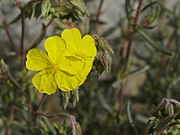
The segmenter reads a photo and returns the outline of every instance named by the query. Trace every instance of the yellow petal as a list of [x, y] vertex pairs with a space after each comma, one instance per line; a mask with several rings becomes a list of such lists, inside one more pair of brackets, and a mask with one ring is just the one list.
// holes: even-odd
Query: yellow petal
[[55, 76], [56, 82], [58, 86], [58, 88], [62, 90], [63, 92], [67, 92], [73, 90], [79, 86], [81, 82], [81, 81], [78, 77], [74, 76], [72, 76], [63, 72], [59, 71], [60, 72], [57, 72]]
[[49, 61], [47, 55], [45, 53], [38, 49], [33, 49], [29, 50], [29, 51], [26, 56], [27, 58], [26, 64], [26, 68], [29, 70], [42, 70], [48, 67], [49, 63]]
[[50, 95], [56, 92], [57, 85], [56, 84], [55, 79], [54, 81], [54, 76], [51, 74], [47, 74], [49, 73], [45, 70], [44, 70], [40, 72], [35, 75], [32, 80], [33, 85], [38, 89], [40, 93], [45, 93], [49, 95]]
[[80, 82], [79, 86], [83, 84], [86, 79], [92, 68], [93, 63], [94, 59], [92, 58], [87, 58], [85, 61], [85, 66], [83, 71], [79, 72], [80, 73], [75, 76], [78, 78], [80, 78], [81, 82]]
[[77, 73], [82, 71], [83, 69], [84, 71], [84, 67], [85, 65], [84, 60], [74, 56], [66, 56], [61, 63], [61, 65], [60, 70], [66, 72], [67, 74], [76, 75]]
[[79, 72], [75, 75], [71, 75], [68, 73], [60, 71], [56, 73], [55, 78], [57, 84], [59, 89], [60, 89], [65, 92], [67, 92], [73, 90], [78, 87], [84, 83], [87, 77], [87, 76], [91, 70], [92, 68], [92, 64], [94, 60], [93, 58], [90, 58], [86, 59], [86, 60], [84, 69], [80, 72]]
[[47, 51], [49, 57], [54, 64], [59, 64], [59, 63], [61, 60], [65, 52], [66, 48], [65, 42], [64, 41], [61, 37], [57, 36], [53, 36], [48, 38], [47, 38], [44, 45], [45, 46], [45, 50]]
[[76, 28], [71, 28], [73, 29], [66, 29], [62, 32], [61, 37], [64, 39], [67, 46], [68, 50], [73, 52], [77, 50], [77, 48], [79, 48], [81, 40], [81, 35], [80, 31]]
[[95, 57], [96, 55], [97, 50], [96, 49], [94, 40], [90, 35], [86, 35], [82, 38], [81, 43], [80, 50], [78, 52], [83, 54], [91, 57]]

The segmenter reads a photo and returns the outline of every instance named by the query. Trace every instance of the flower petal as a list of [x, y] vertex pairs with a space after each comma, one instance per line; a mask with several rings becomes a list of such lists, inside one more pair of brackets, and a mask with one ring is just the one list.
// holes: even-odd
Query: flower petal
[[35, 75], [32, 80], [33, 85], [38, 89], [40, 93], [45, 93], [49, 95], [50, 95], [56, 92], [57, 87], [56, 83], [54, 79], [54, 76], [51, 74], [47, 74], [49, 73], [45, 70], [44, 70], [40, 72]]
[[65, 41], [65, 42], [67, 45], [67, 47], [69, 51], [72, 50], [73, 52], [77, 50], [77, 48], [79, 48], [81, 40], [81, 35], [80, 31], [76, 28], [71, 28], [73, 29], [66, 29], [62, 32], [61, 36]]
[[63, 60], [61, 64], [60, 70], [72, 75], [76, 75], [77, 73], [82, 71], [83, 70], [85, 65], [84, 66], [84, 62], [83, 59], [73, 56], [66, 56]]
[[64, 72], [59, 71], [59, 72], [56, 73], [55, 78], [57, 84], [59, 89], [60, 89], [64, 92], [67, 92], [73, 90], [79, 86], [81, 82], [81, 80], [77, 77], [79, 76], [75, 77], [77, 76], [72, 76], [68, 74], [67, 74]]
[[81, 43], [80, 49], [82, 50], [79, 50], [80, 54], [81, 52], [83, 57], [83, 53], [85, 55], [87, 56], [94, 57], [96, 56], [96, 52], [97, 52], [95, 45], [94, 39], [89, 35], [86, 35], [82, 38]]
[[86, 79], [92, 68], [93, 63], [94, 59], [95, 58], [87, 58], [85, 61], [85, 65], [84, 70], [80, 72], [78, 76], [79, 76], [80, 79], [81, 77], [81, 81], [80, 85], [83, 84]]
[[27, 58], [26, 64], [26, 68], [29, 70], [42, 70], [48, 67], [49, 63], [50, 63], [46, 54], [40, 50], [38, 49], [31, 49], [26, 56]]
[[49, 57], [54, 64], [59, 64], [59, 62], [60, 62], [63, 55], [65, 53], [66, 47], [64, 40], [60, 37], [58, 36], [53, 36], [48, 38], [47, 38], [44, 44], [45, 48], [45, 49], [47, 52]]
[[75, 75], [71, 75], [66, 72], [64, 72], [60, 71], [56, 73], [55, 78], [57, 84], [59, 89], [60, 89], [64, 92], [67, 92], [73, 90], [79, 86], [83, 84], [87, 77], [87, 76], [91, 70], [92, 66], [92, 64], [94, 60], [93, 58], [88, 58], [87, 60], [86, 58], [85, 65], [84, 69], [80, 72], [79, 72]]

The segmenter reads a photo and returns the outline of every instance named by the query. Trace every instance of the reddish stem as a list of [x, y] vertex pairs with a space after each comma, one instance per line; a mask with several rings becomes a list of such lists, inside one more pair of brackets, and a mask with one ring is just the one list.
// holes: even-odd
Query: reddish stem
[[98, 8], [95, 22], [94, 27], [94, 32], [97, 33], [97, 29], [99, 22], [99, 20], [101, 12], [102, 7], [104, 0], [101, 0]]
[[[123, 104], [124, 98], [124, 94], [126, 79], [125, 81], [124, 74], [126, 77], [126, 73], [128, 69], [128, 64], [131, 53], [132, 47], [132, 41], [131, 36], [129, 36], [128, 42], [127, 45], [127, 49], [124, 49], [123, 47], [123, 55], [125, 50], [126, 51], [125, 56], [126, 63], [125, 64], [123, 76], [122, 82], [120, 84], [120, 88], [119, 93], [120, 91], [120, 97], [119, 102], [120, 100], [120, 105], [119, 109], [120, 109], [122, 104]], [[133, 22], [137, 25], [139, 18], [142, 5], [143, 0], [139, 0], [139, 4], [138, 5], [136, 14]], [[130, 21], [132, 20], [129, 20], [129, 24], [127, 30], [128, 28], [128, 35], [132, 35], [132, 34], [135, 32], [131, 31], [130, 27], [131, 23]]]

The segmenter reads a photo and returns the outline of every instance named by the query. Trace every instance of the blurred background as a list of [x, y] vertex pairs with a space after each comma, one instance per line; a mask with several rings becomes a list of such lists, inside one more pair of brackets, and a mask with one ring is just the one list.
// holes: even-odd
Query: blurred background
[[[92, 135], [137, 135], [141, 134], [148, 135], [150, 134], [155, 135], [159, 134], [166, 135], [180, 135], [180, 105], [179, 101], [180, 97], [180, 21], [180, 2], [177, 0], [170, 1], [166, 0], [80, 0], [0, 0], [0, 57], [1, 61], [0, 78], [0, 134], [9, 135], [45, 135], [73, 135], [77, 134]], [[60, 35], [64, 28], [78, 27], [83, 35], [89, 33], [94, 37], [98, 51], [93, 68], [86, 81], [76, 92], [65, 94], [58, 90], [56, 94], [47, 97], [45, 102], [41, 109], [43, 113], [52, 114], [64, 113], [57, 116], [50, 117], [37, 114], [39, 105], [42, 101], [43, 97], [32, 85], [31, 80], [34, 73], [26, 70], [24, 66], [26, 53], [29, 49], [37, 47], [44, 50], [43, 45], [45, 39], [49, 36], [56, 35]], [[76, 119], [73, 127], [71, 116]]]

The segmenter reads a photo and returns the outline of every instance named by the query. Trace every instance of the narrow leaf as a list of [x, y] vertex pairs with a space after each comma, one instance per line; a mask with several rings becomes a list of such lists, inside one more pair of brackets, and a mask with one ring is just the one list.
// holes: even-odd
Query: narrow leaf
[[138, 32], [144, 40], [148, 42], [149, 44], [150, 45], [155, 49], [158, 51], [159, 51], [166, 54], [167, 55], [173, 56], [172, 55], [174, 54], [172, 52], [164, 48], [156, 42], [150, 37], [142, 31], [140, 29]]
[[149, 68], [149, 67], [150, 66], [147, 65], [143, 66], [129, 73], [128, 77], [133, 77], [142, 73], [146, 72]]
[[152, 2], [144, 7], [142, 7], [144, 8], [140, 11], [143, 12], [150, 7], [151, 7], [156, 4], [157, 4], [157, 1], [153, 1], [155, 2]]
[[21, 13], [15, 17], [9, 24], [10, 25], [14, 23], [15, 23], [21, 19], [21, 14], [23, 13]]
[[167, 117], [168, 118], [161, 120], [163, 121], [160, 121], [156, 128], [155, 127], [154, 132], [158, 132], [160, 130], [170, 122], [174, 119], [176, 115], [174, 115]]
[[127, 114], [129, 122], [133, 129], [135, 133], [135, 135], [139, 135], [138, 134], [137, 130], [134, 124], [134, 122], [132, 118], [130, 106], [131, 106], [131, 104], [129, 100], [127, 107]]
[[100, 95], [99, 91], [97, 94], [99, 99], [105, 110], [107, 110], [108, 113], [112, 114], [112, 108], [111, 107], [106, 101], [102, 95], [101, 93]]
[[130, 0], [126, 0], [125, 3], [125, 9], [127, 17], [128, 18], [129, 18], [129, 14], [130, 4]]

